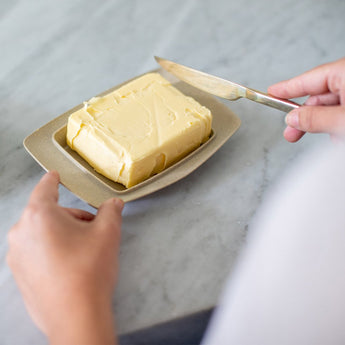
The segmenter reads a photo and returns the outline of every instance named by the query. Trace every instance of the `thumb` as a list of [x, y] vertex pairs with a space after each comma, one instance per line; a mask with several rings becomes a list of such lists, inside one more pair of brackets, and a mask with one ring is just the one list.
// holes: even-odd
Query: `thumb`
[[293, 143], [297, 141], [302, 138], [305, 133], [305, 132], [289, 126], [288, 125], [284, 131], [284, 137], [288, 142], [292, 142]]
[[292, 111], [287, 115], [285, 120], [288, 126], [295, 128], [302, 131], [313, 133], [325, 133], [343, 135], [345, 134], [345, 106], [303, 106], [299, 108]]
[[120, 229], [122, 220], [121, 214], [124, 206], [124, 202], [118, 198], [113, 198], [104, 202], [99, 208], [96, 216], [95, 221], [99, 226], [102, 229], [112, 230], [116, 228]]
[[59, 175], [57, 171], [50, 171], [44, 175], [36, 186], [31, 194], [29, 203], [45, 204], [49, 202], [57, 203], [59, 196], [58, 187], [60, 179], [59, 180]]

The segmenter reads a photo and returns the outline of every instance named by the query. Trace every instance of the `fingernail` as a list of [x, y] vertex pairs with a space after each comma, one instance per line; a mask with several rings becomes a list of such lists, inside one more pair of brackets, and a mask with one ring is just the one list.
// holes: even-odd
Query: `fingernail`
[[59, 177], [59, 173], [55, 170], [51, 170], [47, 172], [47, 174], [52, 175], [57, 177], [58, 175]]
[[116, 198], [114, 198], [112, 199], [114, 203], [116, 206], [117, 207], [121, 209], [121, 212], [124, 206], [124, 203], [122, 199]]
[[42, 179], [48, 178], [50, 177], [54, 177], [56, 180], [59, 176], [59, 175], [57, 171], [48, 171], [43, 175]]
[[286, 124], [294, 128], [298, 129], [299, 125], [299, 115], [298, 110], [294, 110], [287, 114], [287, 117], [286, 115], [285, 120]]

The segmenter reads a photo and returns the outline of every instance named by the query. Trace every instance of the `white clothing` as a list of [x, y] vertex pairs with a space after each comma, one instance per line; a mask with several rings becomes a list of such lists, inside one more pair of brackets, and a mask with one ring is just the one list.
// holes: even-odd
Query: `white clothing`
[[225, 344], [244, 345], [288, 345], [345, 344], [345, 150], [341, 148], [320, 150], [300, 159], [285, 178], [269, 193], [264, 204], [258, 212], [249, 235], [247, 244], [241, 256], [234, 274], [229, 280], [218, 308], [202, 343], [204, 345], [221, 345]]

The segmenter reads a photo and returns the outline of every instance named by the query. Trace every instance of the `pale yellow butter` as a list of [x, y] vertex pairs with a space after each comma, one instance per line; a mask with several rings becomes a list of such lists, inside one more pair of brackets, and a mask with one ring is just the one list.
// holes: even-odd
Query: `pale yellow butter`
[[212, 116], [210, 110], [200, 104], [192, 98], [184, 95], [159, 74], [155, 73], [149, 73], [127, 84], [103, 97], [95, 97], [86, 102], [83, 108], [70, 115], [67, 127], [67, 142], [70, 147], [77, 152], [98, 172], [110, 179], [129, 187], [136, 185], [154, 174], [158, 173], [179, 160], [198, 147], [209, 138], [211, 131]]

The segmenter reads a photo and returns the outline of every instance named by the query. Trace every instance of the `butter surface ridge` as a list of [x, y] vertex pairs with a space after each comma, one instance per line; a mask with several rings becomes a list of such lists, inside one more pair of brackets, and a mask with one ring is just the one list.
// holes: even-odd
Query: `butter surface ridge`
[[191, 97], [186, 96], [174, 87], [158, 73], [148, 73], [130, 82], [118, 89], [102, 97], [95, 97], [84, 103], [84, 107], [70, 115], [67, 126], [67, 144], [80, 155], [99, 173], [116, 182], [123, 184], [128, 188], [139, 183], [170, 166], [198, 147], [208, 139], [211, 133], [212, 117], [210, 110], [200, 104]]

